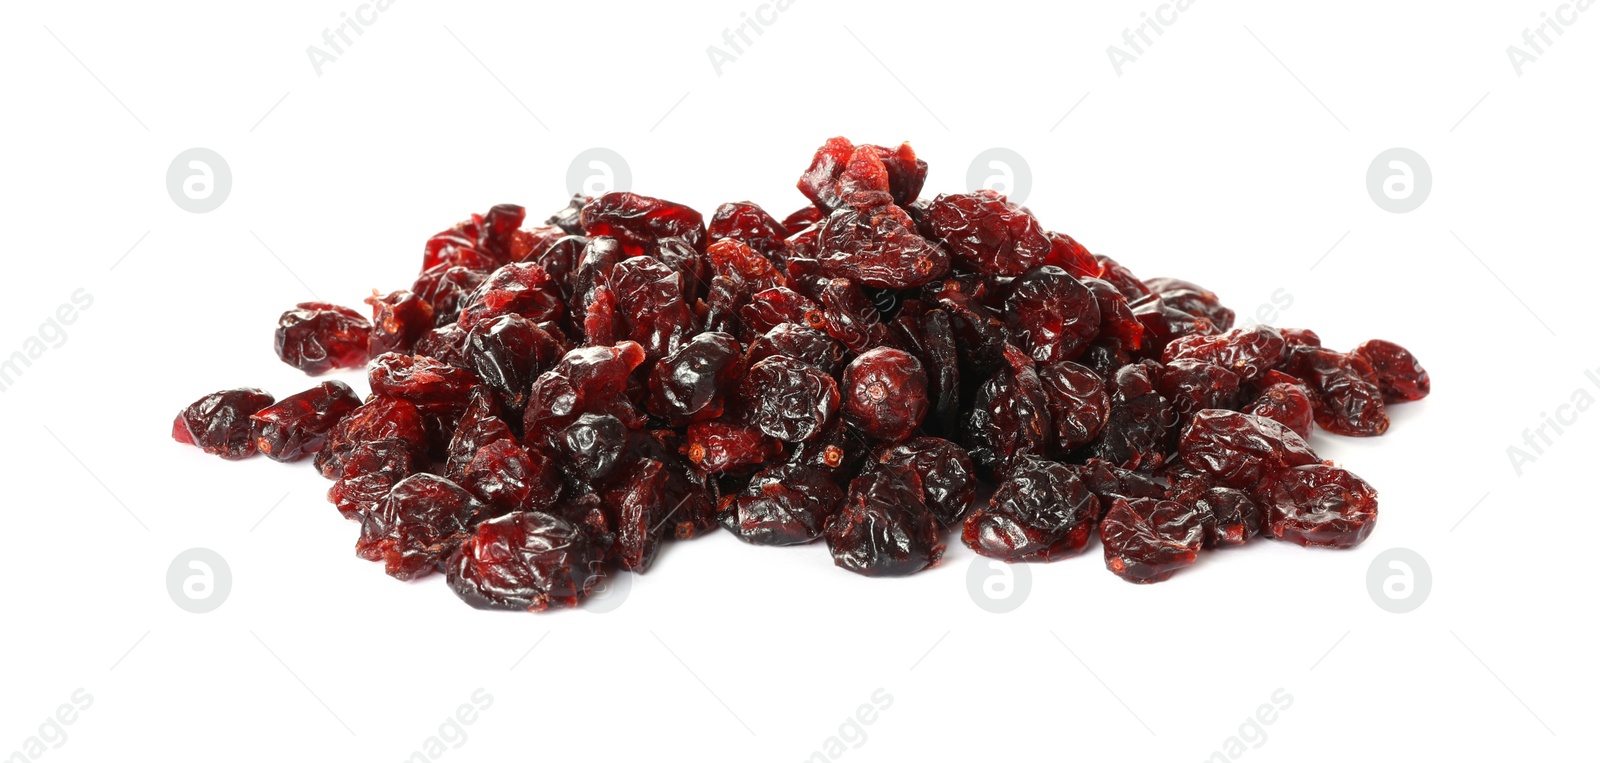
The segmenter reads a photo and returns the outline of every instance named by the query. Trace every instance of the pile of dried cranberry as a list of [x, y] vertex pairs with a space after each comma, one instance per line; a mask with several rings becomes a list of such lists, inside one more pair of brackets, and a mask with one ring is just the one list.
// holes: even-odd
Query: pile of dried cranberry
[[819, 150], [797, 186], [813, 203], [779, 221], [752, 202], [724, 203], [709, 220], [680, 204], [626, 192], [575, 198], [543, 226], [524, 227], [524, 208], [501, 204], [427, 240], [420, 275], [410, 289], [369, 297], [373, 318], [334, 304], [304, 303], [282, 315], [275, 337], [279, 358], [311, 374], [367, 366], [372, 392], [365, 400], [336, 380], [279, 401], [255, 388], [218, 391], [183, 410], [172, 437], [226, 458], [314, 459], [341, 514], [362, 524], [356, 552], [404, 580], [442, 570], [455, 593], [475, 607], [537, 610], [577, 604], [606, 573], [648, 570], [661, 543], [723, 528], [750, 544], [792, 545], [824, 540], [838, 566], [867, 576], [906, 575], [939, 563], [948, 530], [979, 554], [1009, 561], [1050, 561], [1082, 552], [1098, 529], [1108, 569], [1130, 582], [1163, 581], [1206, 550], [1263, 535], [1308, 546], [1353, 547], [1374, 529], [1377, 493], [1356, 475], [1321, 461], [1305, 442], [1313, 423], [1339, 435], [1378, 436], [1388, 427], [1385, 405], [1426, 396], [1430, 378], [1406, 349], [1375, 339], [1346, 354], [1325, 348], [1309, 329], [1239, 328], [1213, 292], [1176, 278], [1140, 279], [989, 190], [919, 199], [928, 166], [905, 145], [893, 149], [833, 139]]

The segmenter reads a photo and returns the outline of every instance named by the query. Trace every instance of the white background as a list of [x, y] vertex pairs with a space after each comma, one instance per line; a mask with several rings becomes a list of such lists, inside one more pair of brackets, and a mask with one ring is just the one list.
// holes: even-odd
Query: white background
[[[994, 759], [1207, 760], [1280, 688], [1294, 699], [1238, 756], [1243, 760], [1578, 759], [1594, 744], [1593, 477], [1600, 413], [1582, 412], [1519, 476], [1506, 452], [1581, 389], [1600, 397], [1583, 370], [1600, 368], [1593, 335], [1596, 50], [1600, 11], [1587, 12], [1518, 76], [1505, 52], [1558, 3], [1353, 2], [1337, 6], [1198, 0], [1118, 75], [1106, 55], [1158, 0], [1063, 7], [990, 2], [956, 8], [798, 0], [717, 75], [705, 52], [760, 3], [396, 3], [318, 76], [304, 51], [358, 2], [6, 4], [0, 31], [5, 279], [0, 356], [18, 350], [78, 288], [94, 302], [0, 398], [7, 491], [0, 755], [12, 755], [80, 687], [94, 698], [43, 760], [406, 760], [480, 687], [494, 700], [439, 759], [805, 761], [879, 688], [894, 700], [839, 758], [852, 761]], [[927, 193], [965, 191], [971, 158], [997, 145], [1024, 156], [1033, 184], [1025, 203], [1047, 224], [1147, 275], [1199, 280], [1247, 316], [1280, 289], [1293, 300], [1275, 322], [1313, 327], [1337, 349], [1380, 335], [1411, 347], [1433, 373], [1434, 396], [1396, 409], [1388, 436], [1358, 442], [1317, 433], [1312, 444], [1382, 491], [1381, 523], [1363, 547], [1341, 553], [1264, 542], [1213, 554], [1164, 585], [1130, 586], [1106, 572], [1098, 552], [1030, 570], [1031, 590], [1015, 612], [994, 615], [976, 606], [966, 585], [972, 554], [956, 542], [939, 568], [904, 580], [868, 580], [834, 569], [824, 548], [756, 549], [723, 534], [668, 548], [612, 613], [486, 614], [460, 604], [438, 578], [407, 586], [351, 553], [356, 530], [323, 501], [326, 484], [308, 465], [219, 461], [167, 439], [173, 413], [212, 389], [255, 384], [283, 397], [311, 384], [269, 350], [276, 315], [312, 295], [347, 304], [410, 283], [426, 236], [498, 201], [525, 203], [536, 216], [565, 202], [567, 165], [582, 149], [607, 146], [627, 159], [635, 190], [699, 207], [750, 197], [781, 217], [804, 202], [793, 183], [817, 145], [832, 134], [880, 144], [908, 140], [931, 165]], [[221, 553], [234, 578], [227, 602], [209, 615], [181, 611], [165, 591], [168, 563], [192, 546]], [[1433, 171], [1430, 198], [1407, 215], [1381, 211], [1364, 187], [1369, 162], [1396, 145], [1418, 151]], [[183, 212], [166, 193], [165, 171], [180, 150], [214, 149], [233, 173], [231, 195], [212, 213]], [[1432, 569], [1432, 592], [1416, 612], [1391, 615], [1368, 597], [1367, 568], [1381, 550], [1412, 548]]]

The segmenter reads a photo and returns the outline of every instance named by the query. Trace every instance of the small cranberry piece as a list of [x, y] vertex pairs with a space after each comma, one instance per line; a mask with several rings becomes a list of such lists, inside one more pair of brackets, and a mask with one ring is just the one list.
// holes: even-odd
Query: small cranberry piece
[[1177, 338], [1167, 345], [1163, 353], [1164, 362], [1170, 363], [1180, 360], [1196, 360], [1211, 363], [1232, 371], [1243, 381], [1253, 381], [1277, 366], [1284, 358], [1287, 345], [1279, 332], [1273, 327], [1259, 325], [1248, 328], [1235, 329], [1214, 335], [1193, 334]]
[[1289, 468], [1318, 463], [1317, 456], [1300, 436], [1278, 422], [1259, 416], [1223, 410], [1207, 410], [1196, 413], [1183, 432], [1179, 447], [1180, 458], [1191, 468], [1209, 475], [1225, 486], [1253, 490], [1265, 481], [1270, 481]]
[[565, 311], [559, 290], [547, 272], [533, 262], [514, 262], [493, 271], [461, 304], [458, 321], [462, 328], [468, 330], [507, 314], [519, 314], [537, 323], [559, 319]]
[[758, 205], [748, 201], [721, 204], [715, 211], [707, 226], [707, 240], [714, 241], [725, 238], [738, 240], [775, 263], [786, 263], [792, 249], [786, 241], [791, 232], [788, 228]]
[[469, 371], [448, 365], [430, 357], [387, 353], [374, 360], [369, 370], [369, 383], [375, 394], [408, 401], [416, 405], [424, 413], [460, 412], [465, 409], [474, 390], [481, 386], [477, 377]]
[[1412, 353], [1395, 343], [1379, 339], [1372, 339], [1357, 347], [1352, 354], [1360, 357], [1370, 363], [1378, 378], [1378, 384], [1388, 404], [1422, 399], [1430, 393], [1431, 385], [1429, 375]]
[[252, 388], [237, 388], [217, 392], [199, 399], [182, 410], [175, 418], [172, 429], [173, 440], [201, 448], [204, 452], [230, 460], [239, 460], [256, 454], [257, 446], [252, 433], [252, 416], [273, 404], [274, 398], [263, 390]]
[[375, 356], [388, 352], [411, 352], [417, 341], [433, 329], [435, 325], [432, 305], [408, 290], [395, 291], [384, 297], [375, 290], [365, 301], [373, 310], [372, 328], [369, 341], [369, 355]]
[[741, 373], [739, 344], [731, 335], [718, 332], [706, 332], [697, 335], [652, 366], [648, 381], [650, 393], [647, 404], [649, 412], [675, 426], [716, 418], [722, 414], [726, 401]]
[[619, 240], [630, 255], [650, 254], [658, 238], [677, 237], [687, 240], [697, 250], [704, 250], [706, 243], [704, 219], [698, 212], [681, 204], [627, 192], [611, 192], [593, 199], [581, 210], [581, 220], [586, 236], [612, 236]]
[[274, 460], [282, 462], [293, 462], [315, 453], [322, 448], [329, 432], [343, 417], [361, 406], [361, 400], [347, 384], [339, 381], [329, 381], [261, 409], [250, 416], [251, 436], [258, 450]]
[[783, 442], [766, 434], [756, 427], [722, 420], [691, 423], [687, 430], [686, 455], [695, 466], [708, 473], [721, 473], [752, 467], [774, 458], [783, 452]]
[[407, 477], [392, 488], [388, 494], [363, 516], [361, 534], [356, 547], [357, 555], [370, 561], [384, 561], [386, 574], [401, 580], [410, 580], [430, 574], [467, 536], [483, 508], [469, 492], [452, 482], [436, 475], [421, 473]]
[[1296, 381], [1274, 383], [1265, 387], [1254, 401], [1243, 408], [1242, 412], [1267, 418], [1279, 422], [1305, 439], [1310, 437], [1314, 420], [1312, 401], [1301, 383]]
[[361, 368], [367, 361], [372, 325], [363, 315], [349, 308], [320, 302], [304, 302], [280, 316], [275, 336], [275, 351], [281, 360], [313, 376], [338, 368]]

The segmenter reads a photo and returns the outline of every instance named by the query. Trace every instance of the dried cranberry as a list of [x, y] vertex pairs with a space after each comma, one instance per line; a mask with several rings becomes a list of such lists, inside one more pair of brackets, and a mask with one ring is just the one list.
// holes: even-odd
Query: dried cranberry
[[406, 440], [388, 438], [359, 441], [336, 462], [336, 471], [329, 475], [336, 480], [328, 492], [328, 498], [346, 519], [359, 521], [402, 480], [420, 471], [423, 465], [417, 446]]
[[1111, 404], [1107, 422], [1098, 439], [1087, 447], [1093, 455], [1123, 468], [1151, 470], [1162, 466], [1171, 447], [1179, 424], [1176, 411], [1170, 400], [1159, 393], [1159, 366], [1151, 360], [1126, 366], [1117, 371], [1109, 387]]
[[1210, 475], [1223, 485], [1243, 489], [1253, 489], [1266, 481], [1273, 480], [1286, 469], [1319, 462], [1317, 456], [1299, 435], [1276, 421], [1258, 416], [1223, 410], [1206, 410], [1196, 414], [1183, 431], [1179, 448], [1180, 457], [1189, 466]]
[[519, 314], [536, 323], [559, 319], [564, 311], [560, 293], [548, 274], [536, 264], [529, 262], [516, 262], [504, 266], [490, 274], [461, 304], [458, 321], [461, 327], [468, 330], [507, 314]]
[[752, 365], [770, 357], [783, 356], [802, 361], [831, 376], [836, 376], [844, 366], [845, 348], [836, 340], [823, 331], [808, 326], [793, 324], [780, 324], [756, 339], [750, 346], [746, 359], [747, 364]]
[[395, 291], [383, 297], [376, 290], [365, 301], [373, 310], [372, 328], [369, 340], [369, 355], [374, 356], [387, 352], [410, 352], [418, 340], [435, 327], [432, 305], [408, 290]]
[[507, 314], [477, 326], [467, 333], [461, 360], [463, 365], [494, 392], [499, 402], [506, 410], [520, 411], [526, 408], [532, 383], [540, 374], [554, 366], [565, 353], [560, 342], [536, 323], [518, 314]]
[[849, 422], [871, 437], [882, 440], [897, 441], [910, 437], [920, 424], [928, 408], [927, 390], [928, 380], [920, 361], [906, 352], [886, 347], [878, 347], [861, 354], [845, 368], [843, 379], [844, 413]]
[[1260, 507], [1245, 491], [1226, 487], [1213, 487], [1203, 491], [1193, 499], [1193, 504], [1200, 514], [1203, 533], [1203, 546], [1208, 549], [1223, 546], [1240, 545], [1260, 533], [1264, 522]]
[[720, 523], [738, 538], [751, 544], [780, 546], [808, 543], [820, 539], [826, 522], [835, 514], [845, 495], [826, 468], [788, 463], [773, 466], [758, 472], [743, 491], [724, 498], [718, 514]]
[[923, 237], [912, 220], [901, 208], [888, 203], [869, 207], [844, 207], [837, 209], [828, 216], [820, 232], [820, 261], [824, 275], [832, 277], [843, 277], [867, 286], [895, 289], [918, 287], [944, 276], [950, 266], [950, 255], [943, 249]]
[[1111, 402], [1101, 377], [1092, 369], [1070, 361], [1062, 361], [1038, 367], [1037, 374], [1043, 390], [1052, 430], [1054, 451], [1062, 453], [1078, 448], [1095, 440], [1108, 422]]
[[472, 495], [456, 484], [436, 475], [422, 473], [410, 476], [395, 485], [385, 497], [363, 516], [361, 534], [356, 547], [358, 556], [371, 561], [384, 561], [386, 573], [400, 580], [408, 580], [429, 574], [460, 545], [470, 532], [483, 508]]
[[1236, 373], [1241, 380], [1247, 382], [1258, 378], [1278, 365], [1284, 359], [1286, 344], [1277, 329], [1266, 326], [1259, 325], [1248, 328], [1235, 329], [1214, 335], [1194, 334], [1177, 338], [1167, 345], [1162, 358], [1168, 363], [1179, 360], [1199, 360], [1217, 365]]
[[1101, 524], [1101, 535], [1107, 568], [1126, 581], [1137, 583], [1152, 583], [1167, 580], [1179, 570], [1194, 563], [1203, 543], [1202, 516], [1198, 510], [1174, 502], [1156, 499], [1138, 499], [1130, 500], [1114, 499]]
[[329, 432], [323, 448], [316, 453], [314, 463], [324, 476], [331, 479], [341, 478], [346, 458], [361, 444], [384, 440], [395, 440], [405, 443], [415, 457], [420, 458], [427, 448], [427, 434], [421, 412], [411, 402], [382, 395], [377, 395], [340, 420]]
[[172, 428], [173, 439], [184, 444], [195, 445], [207, 453], [231, 460], [238, 460], [255, 455], [258, 449], [252, 430], [252, 416], [275, 403], [273, 396], [260, 389], [248, 388], [236, 388], [210, 394], [189, 405], [176, 416]]
[[629, 448], [630, 431], [616, 416], [589, 414], [582, 415], [556, 435], [555, 443], [574, 477], [591, 484], [610, 476], [619, 465]]
[[1318, 463], [1284, 471], [1265, 493], [1268, 497], [1266, 532], [1275, 538], [1313, 547], [1349, 548], [1359, 544], [1373, 531], [1377, 516], [1377, 493], [1367, 482], [1343, 469]]
[[1428, 374], [1412, 353], [1395, 343], [1379, 339], [1372, 339], [1357, 347], [1352, 354], [1366, 360], [1374, 369], [1386, 404], [1418, 400], [1428, 395], [1431, 389], [1431, 382]]
[[491, 441], [477, 450], [460, 470], [459, 483], [487, 506], [487, 515], [498, 515], [520, 510], [547, 510], [557, 502], [562, 492], [562, 475], [556, 462], [541, 450], [525, 448], [509, 437]]
[[1226, 331], [1232, 328], [1235, 320], [1234, 311], [1222, 305], [1219, 297], [1213, 292], [1190, 282], [1173, 278], [1150, 278], [1143, 282], [1150, 292], [1161, 296], [1167, 305], [1196, 317], [1207, 318], [1219, 331]]
[[776, 263], [781, 264], [787, 260], [791, 249], [786, 240], [791, 232], [781, 223], [759, 206], [749, 201], [724, 203], [717, 208], [707, 226], [707, 240], [714, 241], [725, 238], [737, 240]]
[[687, 430], [687, 455], [690, 461], [705, 472], [714, 473], [733, 471], [758, 465], [782, 453], [783, 446], [781, 441], [764, 433], [755, 427], [722, 420], [692, 423]]
[[1227, 368], [1207, 362], [1195, 360], [1176, 360], [1166, 364], [1159, 375], [1159, 388], [1162, 396], [1171, 401], [1180, 422], [1185, 421], [1201, 410], [1210, 409], [1232, 409], [1236, 407], [1240, 393], [1240, 378]]
[[538, 512], [517, 512], [482, 522], [446, 562], [448, 586], [464, 601], [475, 608], [541, 611], [554, 607], [573, 607], [599, 583], [599, 563], [590, 539], [582, 529], [554, 516]]
[[360, 368], [367, 362], [372, 325], [363, 315], [349, 308], [320, 302], [304, 302], [280, 316], [274, 344], [278, 357], [286, 363], [312, 375], [318, 375], [337, 368]]
[[429, 357], [387, 353], [374, 360], [369, 370], [369, 382], [374, 393], [411, 402], [425, 413], [459, 412], [464, 410], [473, 392], [480, 384], [478, 378], [469, 371], [451, 366]]
[[535, 444], [553, 441], [548, 439], [585, 413], [612, 414], [631, 428], [641, 426], [643, 419], [625, 393], [630, 375], [645, 359], [643, 349], [634, 342], [623, 342], [610, 347], [601, 346], [583, 347], [569, 351], [552, 369], [539, 376], [533, 385], [523, 421], [525, 441]]
[[1007, 201], [1004, 196], [990, 189], [981, 189], [970, 193], [951, 195], [941, 194], [934, 199], [921, 222], [926, 236], [948, 248], [962, 267], [993, 275], [1017, 276], [1042, 263], [1051, 252], [1052, 243], [1037, 220], [1024, 209]]
[[1303, 438], [1310, 438], [1314, 419], [1312, 402], [1304, 388], [1299, 382], [1281, 382], [1268, 385], [1253, 402], [1242, 408], [1242, 412], [1271, 419], [1285, 426]]
[[943, 526], [951, 527], [963, 521], [976, 496], [977, 480], [973, 464], [966, 452], [953, 442], [934, 437], [921, 437], [908, 440], [884, 449], [877, 458], [879, 468], [908, 470], [919, 476], [926, 505]]
[[767, 358], [751, 366], [737, 388], [737, 396], [744, 420], [768, 435], [782, 440], [794, 442], [803, 441], [817, 434], [838, 409], [840, 401], [840, 389], [832, 377], [807, 363], [780, 355]]
[[485, 281], [486, 273], [462, 267], [441, 264], [426, 270], [418, 276], [409, 290], [431, 306], [436, 328], [456, 322], [465, 300]]
[[623, 570], [644, 573], [652, 564], [664, 535], [666, 515], [670, 507], [665, 505], [668, 476], [665, 466], [659, 461], [644, 459], [634, 464], [602, 493], [605, 509], [616, 533], [607, 557]]
[[1016, 347], [1005, 345], [1006, 365], [982, 384], [961, 428], [962, 439], [976, 465], [988, 475], [1001, 479], [1019, 458], [1025, 455], [1042, 455], [1047, 451], [1052, 431], [1047, 396], [1028, 356]]
[[825, 538], [836, 565], [846, 570], [868, 576], [904, 576], [938, 564], [944, 553], [938, 521], [925, 505], [919, 476], [907, 470], [877, 470], [851, 481], [842, 509], [826, 522]]
[[1352, 356], [1323, 348], [1295, 347], [1289, 351], [1283, 366], [1286, 372], [1305, 382], [1311, 392], [1316, 423], [1331, 433], [1352, 436], [1374, 436], [1384, 434], [1389, 424], [1383, 393], [1375, 381], [1369, 380], [1362, 370], [1371, 371], [1362, 359], [1360, 368]]
[[1015, 343], [1030, 354], [1036, 362], [1045, 363], [1075, 359], [1099, 333], [1101, 317], [1096, 298], [1082, 283], [1062, 269], [1050, 266], [1031, 269], [1014, 281], [1005, 308], [1006, 322]]
[[1052, 561], [1081, 552], [1093, 533], [1095, 520], [1099, 512], [1098, 500], [1069, 466], [1028, 456], [1013, 469], [991, 498], [988, 507], [977, 510], [964, 523], [962, 541], [979, 554], [1007, 561]]
[[676, 426], [716, 418], [723, 413], [725, 402], [741, 372], [739, 344], [731, 335], [718, 332], [705, 332], [696, 336], [652, 366], [648, 382], [650, 391], [647, 405], [650, 412]]
[[672, 202], [627, 192], [611, 192], [595, 198], [582, 208], [581, 220], [586, 236], [612, 236], [619, 240], [630, 255], [649, 254], [658, 238], [683, 237], [699, 250], [705, 250], [706, 236], [703, 217], [691, 208]]
[[[842, 137], [830, 138], [816, 153], [811, 165], [801, 177], [798, 187], [817, 207], [830, 210], [843, 205], [852, 193], [861, 191], [864, 183], [872, 183], [873, 189], [889, 194], [894, 203], [904, 205], [913, 202], [920, 192], [927, 173], [927, 163], [917, 159], [909, 144], [902, 144], [897, 149], [863, 144], [858, 147]], [[868, 180], [861, 176], [866, 172], [878, 176]]]
[[276, 461], [287, 462], [297, 461], [320, 450], [330, 430], [347, 414], [361, 406], [361, 400], [347, 384], [337, 381], [329, 381], [261, 409], [250, 416], [251, 435], [257, 450]]

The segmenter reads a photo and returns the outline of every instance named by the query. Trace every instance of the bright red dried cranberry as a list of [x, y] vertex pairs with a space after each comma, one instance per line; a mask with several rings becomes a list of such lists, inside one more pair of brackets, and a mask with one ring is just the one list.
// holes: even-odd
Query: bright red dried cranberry
[[252, 431], [252, 416], [273, 404], [274, 398], [263, 390], [252, 388], [236, 388], [210, 394], [189, 405], [176, 416], [172, 428], [172, 438], [178, 442], [197, 446], [207, 453], [231, 460], [237, 460], [256, 455], [257, 447]]
[[346, 519], [359, 521], [401, 481], [422, 469], [423, 463], [416, 446], [405, 440], [389, 438], [359, 441], [336, 462], [337, 470], [329, 476], [336, 480], [328, 492], [328, 498]]
[[707, 224], [707, 240], [714, 241], [725, 238], [738, 240], [779, 265], [786, 262], [792, 250], [786, 240], [791, 232], [780, 222], [758, 205], [748, 201], [721, 204]]
[[427, 449], [427, 433], [421, 412], [411, 402], [382, 395], [377, 395], [342, 419], [329, 431], [323, 448], [316, 453], [314, 462], [321, 474], [330, 479], [337, 479], [341, 476], [346, 458], [362, 443], [393, 439], [404, 442], [419, 459]]
[[375, 394], [411, 402], [425, 413], [459, 412], [465, 409], [474, 390], [481, 386], [477, 377], [469, 371], [451, 366], [429, 357], [387, 353], [374, 360], [369, 370], [369, 382]]
[[581, 219], [585, 234], [591, 236], [612, 236], [619, 240], [629, 255], [650, 254], [658, 238], [675, 237], [686, 239], [698, 250], [704, 250], [706, 243], [704, 220], [700, 213], [681, 204], [627, 192], [611, 192], [595, 198], [582, 208]]
[[435, 327], [432, 304], [407, 290], [395, 291], [384, 297], [375, 290], [365, 301], [373, 310], [372, 328], [369, 341], [369, 355], [374, 356], [387, 352], [410, 352], [418, 340]]
[[1431, 382], [1428, 374], [1412, 353], [1395, 343], [1379, 339], [1372, 339], [1357, 347], [1352, 353], [1366, 360], [1376, 372], [1379, 386], [1387, 403], [1394, 403], [1418, 400], [1428, 395], [1431, 389]]
[[519, 262], [506, 265], [490, 274], [461, 304], [458, 321], [462, 328], [468, 330], [506, 314], [519, 314], [535, 322], [558, 320], [563, 314], [564, 308], [559, 291], [548, 274], [536, 264], [529, 262]]
[[[902, 205], [909, 204], [918, 197], [927, 174], [927, 163], [917, 159], [909, 144], [902, 144], [896, 149], [864, 144], [857, 146], [841, 136], [829, 139], [816, 153], [811, 165], [801, 177], [797, 187], [819, 208], [830, 210], [844, 205], [847, 197], [862, 190], [864, 185], [890, 194], [893, 202]], [[878, 167], [872, 167], [868, 159], [876, 161]], [[875, 175], [870, 180], [864, 174]]]
[[370, 322], [358, 312], [341, 306], [318, 302], [304, 302], [280, 316], [274, 344], [278, 357], [286, 363], [312, 375], [318, 375], [337, 368], [361, 368], [367, 361], [372, 326]]
[[1081, 279], [1097, 279], [1101, 272], [1101, 266], [1088, 249], [1068, 235], [1055, 232], [1046, 232], [1052, 247], [1041, 264], [1058, 267]]
[[486, 514], [492, 516], [522, 510], [547, 510], [557, 502], [562, 492], [562, 474], [556, 462], [542, 451], [523, 447], [508, 436], [502, 439], [493, 440], [476, 451], [461, 469], [458, 482], [488, 507]]
[[464, 601], [475, 608], [538, 611], [556, 607], [574, 607], [598, 584], [600, 565], [590, 539], [582, 529], [552, 515], [536, 512], [517, 512], [482, 522], [446, 562], [448, 586]]
[[1043, 263], [1052, 250], [1052, 243], [1039, 223], [1028, 211], [1007, 201], [1004, 195], [989, 189], [981, 189], [970, 193], [937, 196], [929, 206], [920, 226], [929, 239], [939, 242], [954, 255], [954, 261], [965, 268], [992, 275], [1017, 276]]
[[347, 414], [361, 406], [361, 400], [347, 384], [337, 381], [329, 381], [261, 409], [250, 416], [251, 436], [258, 451], [279, 462], [297, 461], [320, 450], [330, 430]]

